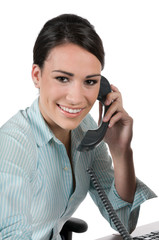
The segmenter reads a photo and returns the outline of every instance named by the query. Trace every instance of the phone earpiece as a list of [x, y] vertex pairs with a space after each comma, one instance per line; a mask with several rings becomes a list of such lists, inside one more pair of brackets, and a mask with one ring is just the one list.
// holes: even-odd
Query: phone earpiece
[[107, 94], [111, 92], [111, 87], [109, 81], [103, 76], [101, 76], [100, 88], [99, 93], [97, 99], [98, 100], [104, 105], [104, 103], [106, 99]]
[[[88, 130], [85, 135], [77, 149], [79, 151], [88, 151], [93, 149], [101, 142], [104, 137], [109, 124], [109, 122], [105, 122], [101, 121], [102, 122], [99, 128], [95, 130]], [[107, 94], [111, 92], [111, 88], [109, 83], [107, 79], [106, 78], [102, 76], [101, 79], [100, 88], [99, 92], [98, 97], [97, 99], [101, 102], [104, 107], [104, 116], [107, 111], [109, 107], [110, 106], [105, 106], [104, 102], [105, 102]]]

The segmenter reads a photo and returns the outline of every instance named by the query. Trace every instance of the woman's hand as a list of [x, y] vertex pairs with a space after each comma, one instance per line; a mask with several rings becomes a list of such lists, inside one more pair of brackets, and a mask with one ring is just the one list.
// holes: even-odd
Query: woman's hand
[[[105, 142], [108, 144], [112, 157], [114, 164], [114, 168], [115, 186], [118, 193], [122, 199], [128, 202], [133, 202], [136, 186], [136, 180], [133, 162], [133, 155], [131, 147], [132, 134], [132, 130], [133, 120], [123, 108], [121, 92], [120, 94], [119, 90], [115, 86], [111, 85], [112, 92], [108, 94], [104, 105], [110, 106], [103, 119], [106, 122], [110, 121], [109, 123], [109, 127], [104, 138]], [[100, 103], [100, 117], [99, 121], [100, 121], [102, 112], [102, 107]]]
[[[112, 92], [108, 94], [105, 103], [107, 106], [111, 104], [106, 114], [103, 119], [104, 123], [105, 122], [111, 121], [109, 123], [109, 127], [106, 133], [104, 140], [108, 145], [110, 149], [111, 154], [115, 157], [119, 157], [124, 154], [125, 154], [127, 150], [129, 150], [131, 144], [132, 136], [132, 130], [133, 120], [123, 108], [122, 99], [121, 93], [119, 92], [118, 88], [112, 85], [111, 86]], [[102, 106], [100, 103], [100, 120], [101, 118]]]

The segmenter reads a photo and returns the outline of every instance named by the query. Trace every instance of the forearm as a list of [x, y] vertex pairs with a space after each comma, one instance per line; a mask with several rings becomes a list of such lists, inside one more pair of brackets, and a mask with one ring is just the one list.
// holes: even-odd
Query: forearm
[[114, 161], [114, 167], [115, 185], [116, 189], [120, 197], [125, 201], [132, 203], [133, 201], [136, 188], [136, 180], [134, 167], [133, 160], [133, 153], [131, 148], [125, 152], [126, 153], [122, 155], [117, 157], [118, 156], [112, 156]]

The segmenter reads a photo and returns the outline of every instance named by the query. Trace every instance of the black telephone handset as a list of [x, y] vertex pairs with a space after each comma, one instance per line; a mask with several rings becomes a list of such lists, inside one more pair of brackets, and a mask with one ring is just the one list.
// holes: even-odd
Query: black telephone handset
[[[100, 143], [104, 137], [109, 124], [109, 122], [102, 122], [101, 120], [101, 124], [99, 128], [95, 130], [88, 130], [85, 135], [83, 139], [77, 149], [79, 151], [88, 151], [93, 149], [97, 146], [96, 145]], [[107, 79], [105, 77], [101, 76], [100, 90], [99, 91], [98, 97], [97, 99], [101, 102], [104, 107], [104, 116], [107, 111], [109, 107], [110, 106], [106, 106], [104, 103], [106, 99], [107, 94], [111, 92], [111, 88], [109, 83]]]

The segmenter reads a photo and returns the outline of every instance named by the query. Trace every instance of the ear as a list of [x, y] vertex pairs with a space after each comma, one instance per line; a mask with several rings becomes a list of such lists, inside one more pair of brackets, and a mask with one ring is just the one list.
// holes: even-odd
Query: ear
[[41, 74], [41, 70], [39, 66], [35, 64], [33, 64], [32, 69], [32, 77], [35, 87], [40, 89], [40, 84]]

